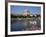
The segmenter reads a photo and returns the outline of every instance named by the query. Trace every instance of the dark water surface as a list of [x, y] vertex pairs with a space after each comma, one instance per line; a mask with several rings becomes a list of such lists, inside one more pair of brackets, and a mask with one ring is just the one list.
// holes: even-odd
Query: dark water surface
[[26, 20], [11, 20], [11, 31], [20, 31], [31, 30], [40, 30], [41, 26], [41, 24], [40, 19], [28, 20], [24, 19]]

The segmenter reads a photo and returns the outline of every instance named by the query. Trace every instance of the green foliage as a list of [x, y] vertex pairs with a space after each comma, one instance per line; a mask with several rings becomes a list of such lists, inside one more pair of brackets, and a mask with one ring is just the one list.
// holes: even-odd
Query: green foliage
[[36, 18], [41, 16], [39, 15], [35, 16], [37, 17], [33, 16], [35, 15], [31, 16], [18, 16], [11, 14], [11, 18], [34, 18], [34, 17]]

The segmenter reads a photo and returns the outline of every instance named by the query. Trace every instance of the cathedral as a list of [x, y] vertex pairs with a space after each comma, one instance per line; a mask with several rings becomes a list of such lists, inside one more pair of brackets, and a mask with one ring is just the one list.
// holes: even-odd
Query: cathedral
[[23, 13], [23, 16], [29, 16], [34, 15], [27, 9], [25, 9]]

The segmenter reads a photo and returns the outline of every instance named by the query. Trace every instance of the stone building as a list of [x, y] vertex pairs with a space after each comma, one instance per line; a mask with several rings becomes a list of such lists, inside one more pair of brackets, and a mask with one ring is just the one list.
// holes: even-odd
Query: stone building
[[30, 11], [26, 9], [25, 11], [24, 9], [23, 16], [29, 16], [30, 15]]
[[23, 16], [32, 16], [33, 15], [29, 10], [25, 9], [23, 13]]

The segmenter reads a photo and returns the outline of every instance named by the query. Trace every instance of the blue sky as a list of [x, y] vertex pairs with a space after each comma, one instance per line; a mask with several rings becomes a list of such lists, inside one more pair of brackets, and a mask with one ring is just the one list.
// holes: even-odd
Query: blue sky
[[11, 13], [16, 14], [22, 14], [25, 9], [27, 9], [34, 14], [40, 14], [41, 10], [41, 7], [39, 6], [21, 6], [11, 5], [11, 9], [10, 7], [11, 11]]

